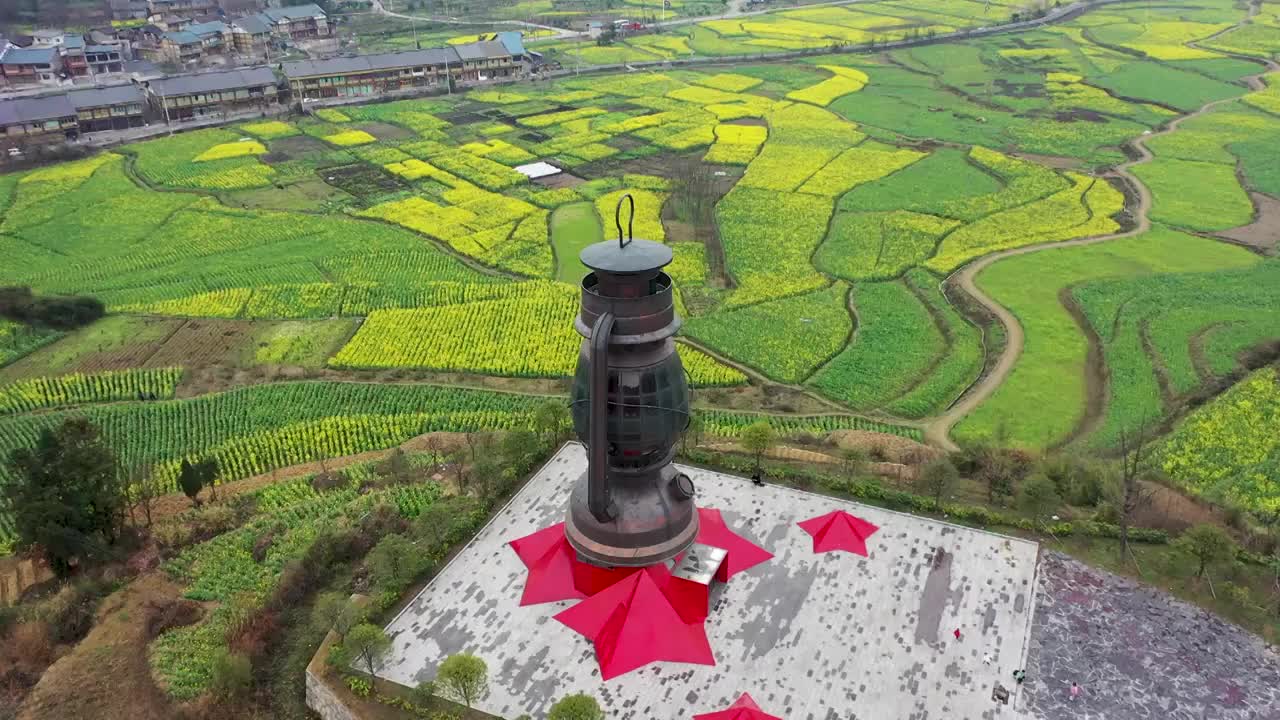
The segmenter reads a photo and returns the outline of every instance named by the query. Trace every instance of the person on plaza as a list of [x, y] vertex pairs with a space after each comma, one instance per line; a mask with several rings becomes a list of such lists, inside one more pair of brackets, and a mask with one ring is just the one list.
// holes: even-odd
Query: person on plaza
[[754, 485], [759, 486], [763, 486], [764, 484], [761, 471], [758, 469], [753, 472], [752, 477], [752, 481]]
[[990, 653], [985, 653], [983, 657], [983, 661], [984, 665], [990, 665], [993, 663], [993, 659]]
[[957, 627], [953, 632], [953, 634], [956, 640], [960, 640], [962, 636], [961, 630]]
[[1081, 691], [1080, 686], [1074, 681], [1073, 681], [1069, 692], [1071, 701], [1075, 701], [1078, 697]]

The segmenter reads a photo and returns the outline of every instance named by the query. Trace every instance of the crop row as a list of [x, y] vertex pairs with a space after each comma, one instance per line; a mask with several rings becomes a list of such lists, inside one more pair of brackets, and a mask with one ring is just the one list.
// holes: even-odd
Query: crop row
[[157, 369], [134, 369], [87, 374], [77, 373], [58, 376], [33, 378], [0, 385], [0, 414], [27, 412], [32, 410], [85, 403], [143, 399], [170, 399], [182, 376], [181, 368], [161, 368]]

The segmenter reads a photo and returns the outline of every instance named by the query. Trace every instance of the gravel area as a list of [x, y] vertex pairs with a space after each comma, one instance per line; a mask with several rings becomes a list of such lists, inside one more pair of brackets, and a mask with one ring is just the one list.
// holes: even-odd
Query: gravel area
[[[1254, 635], [1203, 610], [1143, 584], [1090, 567], [1058, 553], [1043, 551], [1026, 680], [1020, 701], [1030, 717], [1046, 720], [1275, 720], [1280, 717], [1280, 654]], [[1071, 682], [1079, 683], [1083, 691], [1074, 702], [1069, 695]]]

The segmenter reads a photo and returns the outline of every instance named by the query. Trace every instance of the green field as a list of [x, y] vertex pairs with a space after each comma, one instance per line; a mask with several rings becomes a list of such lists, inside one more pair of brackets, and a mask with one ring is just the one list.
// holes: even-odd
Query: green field
[[592, 205], [585, 203], [575, 203], [558, 207], [551, 215], [551, 241], [555, 250], [556, 262], [556, 279], [566, 282], [577, 282], [588, 271], [579, 259], [579, 253], [587, 246], [602, 239], [600, 224]]
[[[956, 428], [956, 437], [964, 439], [1003, 436], [1015, 444], [1032, 447], [1050, 446], [1066, 440], [1084, 417], [1086, 401], [1085, 372], [1087, 341], [1076, 321], [1062, 303], [1062, 293], [1082, 283], [1110, 277], [1130, 278], [1139, 287], [1154, 273], [1223, 271], [1254, 266], [1259, 260], [1245, 250], [1165, 229], [1156, 229], [1141, 237], [1085, 247], [1060, 249], [1016, 257], [994, 264], [978, 276], [979, 287], [1016, 314], [1027, 336], [1027, 347], [1010, 377], [988, 401]], [[1027, 278], [1052, 278], [1052, 282], [1027, 282]]]

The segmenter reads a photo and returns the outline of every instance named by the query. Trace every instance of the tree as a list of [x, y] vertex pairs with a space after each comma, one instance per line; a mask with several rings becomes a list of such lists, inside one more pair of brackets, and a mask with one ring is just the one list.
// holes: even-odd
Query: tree
[[1129, 527], [1136, 512], [1150, 503], [1154, 492], [1143, 487], [1141, 480], [1147, 464], [1147, 452], [1151, 438], [1147, 430], [1147, 423], [1144, 419], [1134, 434], [1122, 429], [1119, 435], [1119, 444], [1121, 465], [1116, 506], [1119, 528], [1119, 548], [1121, 559], [1133, 556], [1129, 543]]
[[413, 478], [413, 469], [406, 454], [398, 447], [393, 449], [389, 455], [377, 465], [376, 471], [381, 479], [398, 484], [408, 484]]
[[537, 406], [533, 413], [533, 424], [536, 431], [543, 436], [548, 444], [554, 445], [561, 440], [571, 424], [571, 418], [567, 407], [563, 402], [558, 400], [548, 399]]
[[189, 461], [184, 458], [181, 462], [178, 480], [178, 483], [183, 492], [192, 502], [193, 506], [199, 506], [200, 502], [198, 496], [203, 486], [201, 478], [193, 465]]
[[744, 449], [753, 454], [757, 473], [761, 470], [762, 459], [764, 454], [776, 443], [776, 435], [771, 425], [766, 421], [760, 420], [746, 427], [741, 433], [739, 440]]
[[219, 465], [215, 458], [210, 457], [200, 461], [197, 465], [198, 472], [203, 486], [209, 488], [213, 500], [217, 501], [216, 484], [219, 477]]
[[564, 697], [553, 705], [548, 714], [547, 720], [604, 720], [604, 714], [594, 697], [581, 693]]
[[501, 453], [503, 457], [505, 466], [515, 471], [515, 475], [521, 475], [533, 466], [543, 451], [543, 446], [537, 434], [528, 430], [513, 430], [506, 432], [501, 441]]
[[686, 427], [681, 436], [681, 452], [686, 453], [690, 442], [695, 448], [700, 444], [704, 428], [704, 421], [700, 413], [691, 410]]
[[1061, 499], [1052, 480], [1042, 473], [1036, 473], [1024, 481], [1018, 492], [1017, 501], [1019, 509], [1029, 515], [1037, 527], [1041, 526], [1044, 519], [1055, 511], [1061, 503]]
[[914, 481], [914, 487], [917, 492], [932, 498], [936, 504], [941, 505], [943, 497], [951, 492], [959, 479], [959, 472], [949, 459], [942, 457], [934, 460], [926, 464]]
[[366, 611], [352, 602], [348, 596], [340, 592], [327, 592], [318, 596], [312, 610], [312, 616], [313, 626], [324, 633], [331, 629], [337, 633], [340, 639], [344, 639], [353, 627], [362, 622], [366, 616]]
[[115, 455], [102, 441], [96, 427], [85, 418], [70, 418], [55, 428], [42, 431], [33, 448], [18, 448], [9, 455], [8, 464], [15, 480], [2, 485], [3, 496], [10, 508], [21, 509], [13, 518], [18, 547], [41, 546], [55, 571], [62, 576], [68, 573], [75, 558], [91, 556], [115, 541], [122, 523], [126, 497], [118, 474]]
[[431, 459], [431, 472], [434, 473], [438, 470], [445, 447], [441, 438], [436, 434], [432, 433], [427, 435], [424, 442], [425, 448]]
[[427, 559], [411, 540], [400, 534], [390, 534], [383, 538], [368, 554], [366, 563], [370, 570], [370, 578], [376, 586], [382, 589], [400, 590], [409, 584], [418, 575]]
[[364, 661], [370, 675], [374, 675], [374, 662], [391, 647], [391, 639], [380, 627], [367, 623], [362, 623], [351, 628], [344, 639], [343, 646], [349, 657]]
[[1275, 614], [1280, 618], [1280, 550], [1277, 550], [1269, 559], [1268, 566], [1272, 573], [1273, 577], [1272, 594]]
[[447, 458], [453, 472], [457, 491], [461, 494], [466, 493], [467, 477], [466, 465], [468, 458], [468, 454], [466, 448], [459, 446], [449, 453]]
[[1196, 578], [1203, 577], [1208, 569], [1228, 561], [1234, 557], [1236, 548], [1235, 543], [1228, 533], [1220, 527], [1210, 524], [1198, 524], [1189, 529], [1176, 539], [1172, 545], [1175, 549], [1195, 559], [1197, 563]]
[[463, 704], [470, 709], [475, 701], [487, 694], [488, 690], [487, 666], [483, 660], [469, 653], [459, 653], [449, 657], [439, 665], [436, 681], [437, 686], [448, 696]]
[[152, 527], [152, 512], [156, 498], [165, 493], [149, 467], [137, 468], [130, 473], [130, 483], [133, 496], [134, 506], [142, 511], [143, 517], [147, 528]]
[[178, 481], [180, 487], [196, 507], [200, 504], [198, 496], [201, 490], [206, 487], [210, 488], [212, 494], [218, 473], [218, 465], [216, 459], [208, 458], [192, 464], [184, 458], [181, 464]]

